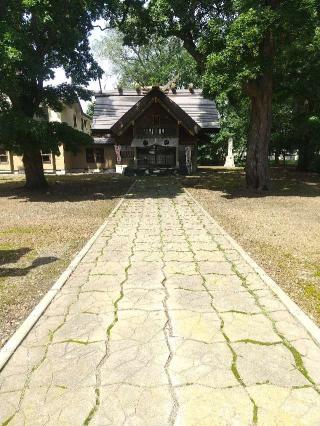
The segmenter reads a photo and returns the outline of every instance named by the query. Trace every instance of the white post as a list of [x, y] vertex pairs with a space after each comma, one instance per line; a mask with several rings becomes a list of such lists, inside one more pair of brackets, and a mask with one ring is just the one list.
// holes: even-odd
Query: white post
[[235, 168], [234, 156], [233, 151], [233, 139], [231, 138], [229, 138], [228, 143], [228, 155], [227, 155], [224, 167], [227, 168]]
[[186, 165], [188, 172], [189, 175], [192, 174], [193, 169], [192, 171], [193, 166], [192, 161], [192, 147], [190, 146], [186, 146], [185, 149], [186, 161]]

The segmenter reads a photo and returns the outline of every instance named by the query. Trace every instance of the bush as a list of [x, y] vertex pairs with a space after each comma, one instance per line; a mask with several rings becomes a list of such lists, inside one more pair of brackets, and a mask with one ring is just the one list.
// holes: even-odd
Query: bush
[[316, 154], [311, 164], [311, 171], [313, 172], [320, 173], [320, 154]]

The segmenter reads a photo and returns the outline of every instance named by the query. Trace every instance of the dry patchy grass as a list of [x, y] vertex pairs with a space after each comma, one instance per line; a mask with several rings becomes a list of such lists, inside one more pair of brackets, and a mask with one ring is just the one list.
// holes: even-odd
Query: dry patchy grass
[[49, 177], [50, 189], [45, 193], [35, 194], [28, 192], [22, 188], [22, 177], [0, 177], [0, 337], [1, 346], [44, 295], [56, 279], [87, 240], [101, 224], [131, 183], [131, 179], [112, 175], [82, 175], [78, 176]]
[[304, 311], [308, 313], [320, 325], [320, 177], [316, 175], [298, 173], [291, 170], [272, 169], [272, 188], [267, 194], [258, 195], [246, 192], [243, 170], [228, 171], [211, 168], [200, 168], [198, 176], [184, 179], [184, 184], [201, 203], [213, 216], [252, 256], [280, 285]]

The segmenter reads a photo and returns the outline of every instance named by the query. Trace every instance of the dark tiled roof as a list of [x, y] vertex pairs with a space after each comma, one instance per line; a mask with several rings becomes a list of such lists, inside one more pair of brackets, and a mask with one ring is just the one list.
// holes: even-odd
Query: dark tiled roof
[[[110, 130], [122, 117], [128, 111], [141, 99], [146, 95], [144, 94], [139, 95], [135, 90], [124, 90], [121, 96], [118, 91], [115, 91], [104, 94], [96, 94], [96, 98], [92, 129], [95, 130]], [[219, 117], [215, 102], [204, 98], [201, 90], [194, 90], [193, 94], [188, 90], [177, 90], [177, 94], [169, 93], [165, 94], [182, 109], [203, 129], [219, 129]]]

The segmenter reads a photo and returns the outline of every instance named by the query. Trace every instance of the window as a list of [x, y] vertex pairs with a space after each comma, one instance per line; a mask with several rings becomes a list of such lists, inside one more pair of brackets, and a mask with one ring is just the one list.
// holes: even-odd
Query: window
[[77, 117], [75, 113], [73, 116], [73, 125], [76, 129], [77, 125]]
[[95, 158], [97, 163], [104, 163], [105, 159], [104, 158], [104, 149], [102, 148], [98, 148], [96, 149], [95, 150]]
[[121, 146], [121, 155], [122, 159], [133, 160], [134, 158], [134, 148], [130, 146]]
[[153, 116], [153, 127], [160, 127], [160, 115], [157, 114]]
[[87, 120], [83, 120], [84, 122], [84, 128], [87, 129]]
[[41, 153], [42, 157], [43, 164], [44, 163], [50, 164], [51, 162], [51, 153], [47, 153], [42, 151]]
[[94, 150], [92, 149], [87, 149], [86, 152], [86, 159], [87, 163], [93, 163], [95, 162], [94, 155]]
[[3, 149], [0, 149], [0, 163], [8, 163], [8, 152]]
[[102, 148], [95, 148], [97, 149], [88, 148], [86, 151], [86, 159], [87, 163], [104, 163], [105, 159], [104, 154], [104, 149]]

